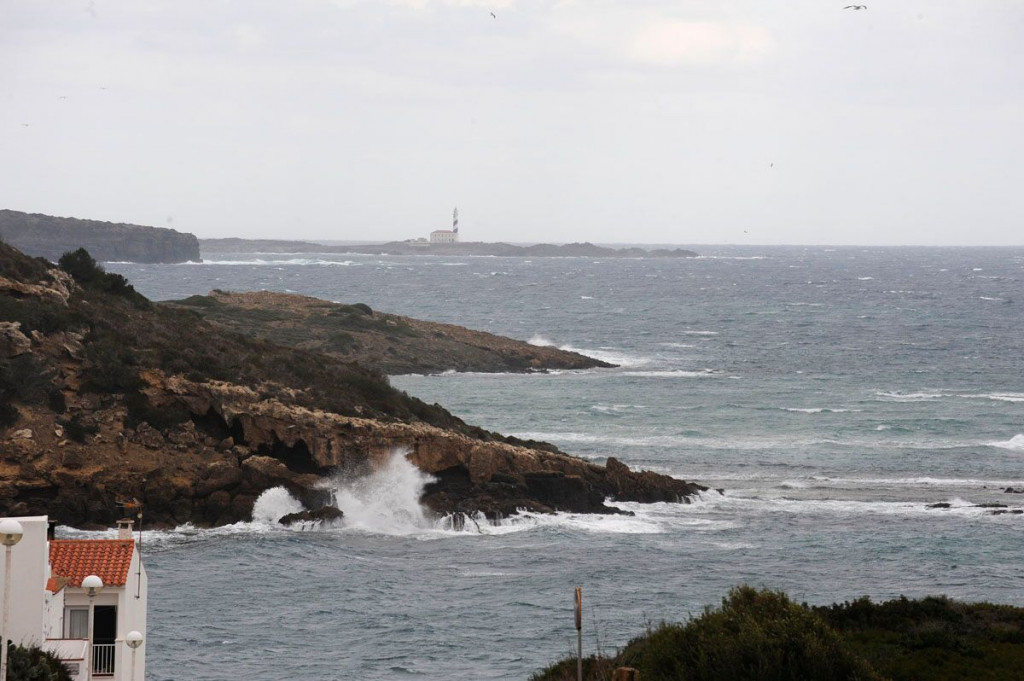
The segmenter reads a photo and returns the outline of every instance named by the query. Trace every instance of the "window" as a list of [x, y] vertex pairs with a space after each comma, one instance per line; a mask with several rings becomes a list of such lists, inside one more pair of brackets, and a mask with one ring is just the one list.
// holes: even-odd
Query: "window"
[[66, 612], [65, 627], [65, 638], [73, 638], [88, 639], [88, 608], [68, 608]]

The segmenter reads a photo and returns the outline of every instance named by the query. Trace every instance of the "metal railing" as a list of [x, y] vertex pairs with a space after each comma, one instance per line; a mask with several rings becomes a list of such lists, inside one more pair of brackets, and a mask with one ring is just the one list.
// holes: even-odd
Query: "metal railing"
[[94, 644], [92, 648], [92, 664], [94, 676], [111, 676], [114, 674], [115, 662], [115, 644]]

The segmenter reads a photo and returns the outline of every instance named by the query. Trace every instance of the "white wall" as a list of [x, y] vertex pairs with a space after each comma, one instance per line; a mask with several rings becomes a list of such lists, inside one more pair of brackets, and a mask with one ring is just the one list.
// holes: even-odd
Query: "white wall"
[[[11, 548], [11, 600], [8, 610], [8, 638], [16, 644], [31, 645], [41, 645], [44, 628], [44, 592], [49, 571], [48, 548], [46, 533], [48, 525], [46, 516], [14, 517], [22, 526], [24, 533], [20, 542]], [[3, 594], [5, 555], [6, 547], [0, 546], [0, 602]]]

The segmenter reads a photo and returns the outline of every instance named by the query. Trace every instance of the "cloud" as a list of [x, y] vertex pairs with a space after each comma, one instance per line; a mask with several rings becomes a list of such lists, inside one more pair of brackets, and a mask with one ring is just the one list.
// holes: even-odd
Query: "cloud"
[[763, 59], [772, 52], [775, 43], [769, 29], [758, 25], [732, 21], [727, 18], [695, 19], [681, 18], [678, 10], [667, 7], [658, 9], [649, 7], [607, 6], [601, 11], [589, 12], [576, 3], [566, 2], [553, 6], [546, 22], [548, 30], [588, 52], [625, 65], [646, 66], [671, 66], [682, 65], [705, 66], [745, 64]]
[[633, 60], [641, 63], [665, 66], [688, 64], [731, 63], [757, 60], [772, 50], [773, 42], [769, 33], [762, 27], [704, 22], [671, 21], [646, 24], [632, 34], [627, 54]]

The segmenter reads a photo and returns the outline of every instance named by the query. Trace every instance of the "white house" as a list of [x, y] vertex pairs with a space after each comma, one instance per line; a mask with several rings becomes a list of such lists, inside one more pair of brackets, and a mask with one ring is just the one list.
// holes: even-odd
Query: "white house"
[[[128, 648], [125, 638], [129, 631], [138, 631], [146, 640], [147, 578], [131, 529], [132, 520], [119, 521], [118, 539], [53, 539], [47, 516], [13, 518], [22, 526], [23, 538], [11, 548], [11, 582], [7, 638], [17, 644], [39, 646], [57, 655], [69, 668], [75, 681], [87, 679], [90, 597], [81, 584], [85, 577], [96, 574], [104, 584], [92, 600], [92, 677], [121, 681], [145, 679], [145, 643], [136, 649]], [[0, 563], [0, 580], [7, 578]]]
[[435, 230], [430, 233], [430, 243], [448, 244], [457, 243], [458, 241], [458, 235], [457, 231], [451, 230]]

